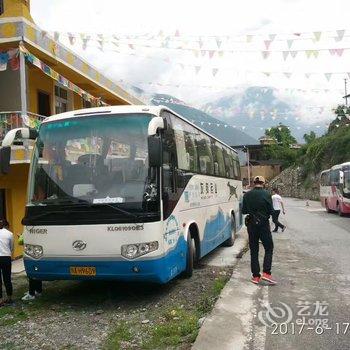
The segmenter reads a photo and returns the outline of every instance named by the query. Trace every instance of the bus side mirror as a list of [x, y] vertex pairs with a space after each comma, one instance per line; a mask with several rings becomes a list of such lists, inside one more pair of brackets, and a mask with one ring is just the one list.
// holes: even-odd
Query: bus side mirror
[[344, 172], [343, 171], [339, 171], [339, 182], [340, 184], [344, 184]]
[[148, 149], [149, 163], [149, 167], [160, 167], [162, 164], [161, 142], [161, 138], [158, 135], [148, 136]]
[[10, 170], [10, 165], [11, 151], [11, 147], [9, 146], [5, 146], [7, 147], [1, 147], [0, 150], [0, 170], [1, 174], [8, 174]]

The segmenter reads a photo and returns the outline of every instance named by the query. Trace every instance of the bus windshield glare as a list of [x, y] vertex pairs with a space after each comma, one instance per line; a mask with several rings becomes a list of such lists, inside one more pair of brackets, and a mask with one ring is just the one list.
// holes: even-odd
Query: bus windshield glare
[[44, 123], [40, 130], [35, 149], [32, 165], [29, 198], [30, 205], [50, 205], [61, 204], [65, 201], [80, 202], [85, 201], [92, 204], [121, 203], [134, 203], [137, 208], [144, 200], [145, 189], [149, 181], [147, 131], [151, 116], [146, 114], [120, 114], [118, 115], [104, 115], [80, 117]]

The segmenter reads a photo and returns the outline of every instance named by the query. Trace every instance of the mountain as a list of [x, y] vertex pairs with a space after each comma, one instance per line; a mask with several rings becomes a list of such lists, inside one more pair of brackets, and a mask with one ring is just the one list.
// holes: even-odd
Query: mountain
[[[214, 101], [206, 104], [201, 107], [203, 111], [224, 122], [232, 125], [239, 129], [243, 130], [253, 137], [258, 138], [262, 136], [267, 128], [275, 126], [281, 123], [289, 127], [293, 135], [301, 142], [305, 133], [314, 130], [319, 134], [325, 131], [325, 125], [322, 129], [321, 125], [306, 123], [301, 118], [295, 107], [295, 101], [280, 98], [277, 90], [270, 87], [250, 87], [241, 92], [226, 96], [221, 97]], [[300, 105], [302, 101], [297, 101]]]
[[138, 87], [131, 85], [125, 85], [124, 87], [133, 94], [146, 103], [153, 105], [163, 105], [170, 108], [190, 121], [214, 136], [231, 146], [254, 144], [259, 144], [258, 140], [242, 131], [233, 127], [233, 126], [206, 113], [200, 110], [190, 106], [183, 101], [173, 96], [166, 94], [150, 94]]
[[223, 122], [200, 110], [193, 107], [189, 106], [184, 102], [170, 95], [162, 94], [155, 94], [150, 98], [150, 103], [154, 105], [163, 105], [169, 107], [177, 113], [183, 116], [206, 131], [229, 145], [233, 146], [238, 145], [257, 144], [258, 142], [256, 139], [226, 123]]

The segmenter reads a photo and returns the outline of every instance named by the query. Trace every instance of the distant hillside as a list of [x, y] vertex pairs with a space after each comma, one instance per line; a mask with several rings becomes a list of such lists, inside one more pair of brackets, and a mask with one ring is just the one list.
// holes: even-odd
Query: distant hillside
[[240, 128], [244, 127], [246, 132], [256, 138], [258, 138], [263, 135], [266, 128], [272, 127], [277, 125], [281, 122], [289, 127], [292, 133], [300, 143], [305, 132], [310, 131], [312, 128], [320, 134], [324, 132], [326, 128], [316, 128], [316, 124], [312, 126], [303, 122], [288, 101], [284, 101], [279, 98], [276, 90], [270, 87], [249, 87], [242, 92], [222, 97], [212, 102], [205, 104], [201, 109], [218, 119]]
[[168, 107], [185, 117], [189, 120], [219, 139], [232, 146], [239, 145], [254, 144], [258, 144], [258, 140], [224, 122], [219, 120], [200, 110], [189, 106], [184, 102], [172, 96], [164, 94], [155, 94], [150, 98], [150, 103], [156, 105], [163, 105]]

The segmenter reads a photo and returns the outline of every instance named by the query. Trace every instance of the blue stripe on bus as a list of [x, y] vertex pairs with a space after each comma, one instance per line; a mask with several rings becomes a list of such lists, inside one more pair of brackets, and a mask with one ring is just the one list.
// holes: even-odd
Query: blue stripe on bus
[[[139, 260], [131, 261], [127, 260], [121, 261], [79, 261], [66, 259], [58, 260], [47, 260], [43, 259], [35, 260], [27, 258], [23, 259], [28, 277], [43, 280], [87, 280], [85, 279], [93, 280], [97, 279], [104, 280], [141, 281], [147, 282], [166, 283], [184, 270], [186, 266], [187, 243], [181, 235], [178, 241], [176, 248], [172, 250], [166, 255], [158, 259]], [[96, 267], [96, 276], [91, 277], [81, 276], [74, 276], [70, 275], [70, 266], [79, 267]], [[133, 268], [137, 268], [140, 272], [134, 272]]]
[[219, 245], [229, 238], [231, 234], [231, 215], [225, 215], [220, 207], [217, 213], [211, 220], [207, 221], [205, 225], [204, 232], [203, 240], [201, 243], [201, 255], [202, 257], [214, 249]]

